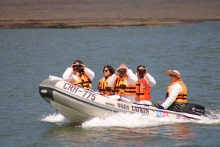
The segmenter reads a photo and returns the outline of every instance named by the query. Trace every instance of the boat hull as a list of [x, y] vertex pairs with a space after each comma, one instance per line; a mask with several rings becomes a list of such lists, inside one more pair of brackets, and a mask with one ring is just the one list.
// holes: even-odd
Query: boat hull
[[152, 106], [137, 105], [137, 104], [116, 100], [106, 96], [102, 95], [99, 93], [82, 88], [62, 80], [56, 80], [45, 79], [39, 86], [39, 90], [40, 94], [45, 101], [49, 103], [61, 113], [64, 117], [73, 122], [79, 124], [93, 117], [105, 118], [115, 114], [119, 112], [124, 113], [140, 113], [144, 115], [148, 115], [150, 117], [168, 117], [174, 119], [181, 119], [185, 120], [192, 119], [197, 120], [208, 119], [205, 117], [186, 113], [182, 113], [166, 110], [158, 109]]

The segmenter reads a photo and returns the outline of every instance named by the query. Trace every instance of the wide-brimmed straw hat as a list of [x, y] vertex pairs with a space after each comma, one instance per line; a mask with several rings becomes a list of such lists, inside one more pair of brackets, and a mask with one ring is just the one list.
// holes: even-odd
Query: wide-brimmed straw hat
[[174, 75], [179, 78], [182, 78], [179, 72], [180, 71], [174, 70], [167, 70], [166, 72], [167, 76]]

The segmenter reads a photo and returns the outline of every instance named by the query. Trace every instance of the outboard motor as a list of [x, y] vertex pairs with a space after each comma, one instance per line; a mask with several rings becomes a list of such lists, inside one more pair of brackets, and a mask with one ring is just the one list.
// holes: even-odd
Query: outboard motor
[[189, 103], [187, 103], [186, 106], [186, 113], [188, 113], [198, 115], [205, 115], [205, 107], [201, 105]]

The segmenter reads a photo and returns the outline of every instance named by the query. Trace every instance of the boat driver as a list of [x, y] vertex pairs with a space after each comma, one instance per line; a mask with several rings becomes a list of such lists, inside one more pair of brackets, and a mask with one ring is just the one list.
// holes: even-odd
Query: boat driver
[[92, 88], [92, 80], [94, 79], [95, 75], [95, 73], [91, 70], [85, 66], [81, 60], [75, 60], [73, 64], [69, 67], [66, 70], [63, 74], [62, 79], [63, 77], [63, 80], [70, 82], [72, 84], [73, 84], [84, 87], [85, 88]]
[[179, 112], [184, 112], [186, 111], [187, 97], [187, 88], [185, 84], [184, 84], [181, 76], [179, 71], [175, 70], [167, 70], [166, 72], [167, 76], [169, 76], [171, 84], [167, 87], [166, 98], [165, 102], [161, 103], [163, 104], [155, 103], [154, 106], [160, 109], [166, 109]]

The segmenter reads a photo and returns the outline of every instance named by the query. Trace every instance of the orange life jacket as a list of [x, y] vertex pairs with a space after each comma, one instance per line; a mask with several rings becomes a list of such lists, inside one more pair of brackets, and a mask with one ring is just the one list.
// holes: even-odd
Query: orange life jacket
[[178, 95], [174, 102], [181, 103], [187, 103], [187, 88], [185, 84], [181, 81], [176, 81], [178, 82], [174, 82], [170, 84], [167, 88], [166, 98], [170, 97], [169, 96], [170, 91], [170, 87], [174, 84], [180, 84], [182, 86], [182, 90]]
[[76, 85], [80, 85], [80, 86], [88, 88], [92, 88], [92, 83], [91, 85], [92, 82], [91, 81], [85, 73], [80, 74], [80, 73], [77, 72], [76, 74], [78, 78], [78, 81], [72, 82], [70, 83]]
[[147, 80], [144, 78], [143, 78], [139, 80], [138, 81], [136, 84], [136, 93], [135, 100], [138, 101], [146, 100], [150, 101], [151, 100], [150, 91], [151, 90], [148, 84], [147, 85]]
[[109, 77], [107, 79], [104, 77], [99, 81], [98, 86], [99, 87], [97, 87], [99, 91], [100, 92], [106, 95], [110, 95], [112, 92], [112, 88], [110, 87], [108, 87], [108, 83]]
[[126, 85], [127, 77], [122, 77], [124, 78], [119, 77], [115, 80], [114, 87], [114, 91], [113, 89], [114, 94], [122, 94], [124, 96], [135, 96], [136, 92], [136, 85]]

